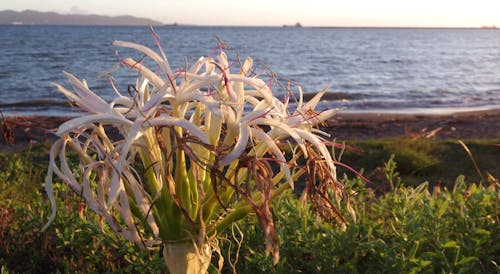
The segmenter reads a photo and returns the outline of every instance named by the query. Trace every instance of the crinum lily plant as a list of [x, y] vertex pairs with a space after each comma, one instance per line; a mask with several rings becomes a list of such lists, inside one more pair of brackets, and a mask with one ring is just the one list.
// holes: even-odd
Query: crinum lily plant
[[[204, 273], [209, 265], [216, 237], [232, 224], [250, 214], [255, 214], [263, 230], [266, 251], [272, 254], [275, 261], [280, 257], [271, 209], [271, 200], [293, 186], [301, 176], [313, 207], [324, 217], [344, 223], [337, 207], [340, 200], [346, 197], [341, 184], [336, 178], [335, 162], [329, 149], [328, 135], [314, 127], [332, 117], [337, 110], [314, 111], [324, 91], [320, 92], [308, 102], [303, 102], [300, 87], [293, 105], [288, 103], [292, 95], [281, 99], [275, 98], [269, 85], [253, 73], [251, 58], [230, 64], [222, 48], [216, 57], [203, 57], [191, 66], [173, 71], [160, 47], [159, 53], [139, 44], [115, 41], [114, 46], [134, 49], [155, 62], [159, 68], [157, 74], [146, 67], [143, 60], [120, 59], [121, 64], [139, 74], [133, 86], [134, 93], [124, 96], [112, 85], [118, 96], [108, 103], [90, 90], [86, 83], [67, 73], [73, 92], [54, 84], [58, 89], [85, 113], [62, 124], [55, 133], [60, 137], [53, 145], [50, 152], [50, 163], [45, 186], [53, 211], [46, 228], [55, 219], [56, 207], [52, 181], [54, 174], [85, 199], [90, 209], [103, 217], [114, 232], [145, 248], [153, 248], [163, 244], [165, 261], [171, 273]], [[74, 168], [70, 159], [79, 158], [78, 168]]]

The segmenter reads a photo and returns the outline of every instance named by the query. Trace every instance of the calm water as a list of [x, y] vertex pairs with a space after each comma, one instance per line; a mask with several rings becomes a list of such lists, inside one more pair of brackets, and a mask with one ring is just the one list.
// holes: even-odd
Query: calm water
[[[252, 56], [256, 61], [256, 71], [263, 70], [265, 64], [283, 79], [290, 79], [302, 84], [306, 92], [311, 94], [329, 85], [329, 93], [322, 103], [323, 107], [345, 107], [352, 111], [421, 112], [434, 112], [443, 110], [500, 108], [500, 30], [412, 29], [322, 29], [207, 27], [165, 27], [156, 29], [173, 68], [184, 67], [184, 56], [191, 62], [201, 56], [208, 56], [217, 45], [217, 36], [231, 46], [230, 56]], [[65, 104], [66, 99], [50, 86], [50, 82], [67, 83], [61, 71], [65, 70], [87, 80], [90, 87], [97, 93], [108, 99], [113, 95], [106, 78], [98, 78], [99, 73], [107, 70], [117, 63], [116, 49], [110, 45], [113, 40], [132, 41], [154, 46], [154, 42], [147, 27], [0, 26], [0, 110], [7, 114], [66, 115], [71, 111]], [[132, 83], [124, 71], [116, 74], [121, 89], [126, 93], [126, 85]], [[126, 57], [130, 54], [137, 58], [142, 57], [134, 52], [119, 49], [119, 56]]]

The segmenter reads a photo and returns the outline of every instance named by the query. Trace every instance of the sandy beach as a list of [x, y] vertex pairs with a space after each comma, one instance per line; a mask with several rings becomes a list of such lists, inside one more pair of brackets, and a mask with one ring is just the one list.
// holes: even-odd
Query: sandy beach
[[469, 111], [445, 114], [390, 114], [368, 113], [340, 113], [333, 118], [328, 124], [331, 134], [341, 140], [358, 140], [388, 138], [398, 137], [419, 138], [425, 138], [441, 140], [446, 139], [496, 139], [500, 138], [500, 109], [493, 110]]
[[[450, 114], [402, 114], [356, 113], [340, 112], [334, 118], [327, 122], [326, 131], [339, 140], [362, 140], [400, 137], [415, 138], [424, 138], [440, 140], [447, 139], [500, 139], [500, 110], [479, 111], [459, 112]], [[69, 118], [62, 117], [14, 116], [6, 118], [7, 126], [12, 130], [14, 140], [12, 144], [7, 143], [3, 137], [0, 141], [0, 152], [23, 151], [30, 142], [51, 142], [56, 138], [53, 133], [58, 126]], [[4, 135], [4, 127], [2, 122], [2, 135]]]

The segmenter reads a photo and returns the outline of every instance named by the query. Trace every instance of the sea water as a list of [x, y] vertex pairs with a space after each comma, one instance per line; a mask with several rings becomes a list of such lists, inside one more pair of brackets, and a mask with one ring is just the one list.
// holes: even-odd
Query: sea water
[[[446, 111], [500, 108], [500, 30], [469, 29], [310, 28], [249, 27], [228, 27], [167, 26], [154, 28], [173, 69], [182, 69], [185, 65], [194, 63], [199, 57], [213, 54], [222, 40], [230, 58], [235, 62], [250, 55], [254, 60], [254, 72], [270, 84], [277, 96], [283, 96], [286, 91], [277, 84], [301, 84], [307, 98], [328, 86], [328, 92], [321, 103], [321, 108], [344, 108], [348, 111], [366, 112], [433, 113]], [[0, 111], [7, 115], [72, 115], [74, 111], [67, 103], [66, 98], [50, 85], [52, 81], [69, 87], [63, 71], [68, 71], [85, 80], [92, 90], [109, 101], [115, 94], [110, 85], [109, 74], [113, 76], [121, 92], [127, 94], [129, 85], [134, 84], [135, 74], [123, 70], [116, 70], [119, 59], [131, 56], [139, 60], [143, 55], [133, 51], [114, 47], [110, 44], [115, 40], [132, 41], [158, 49], [148, 27], [26, 26], [0, 26]]]

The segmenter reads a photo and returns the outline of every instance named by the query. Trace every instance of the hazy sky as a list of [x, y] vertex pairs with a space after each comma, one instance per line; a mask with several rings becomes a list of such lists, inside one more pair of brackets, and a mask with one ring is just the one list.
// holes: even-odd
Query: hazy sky
[[484, 25], [495, 25], [500, 27], [500, 0], [346, 0], [197, 0], [124, 0], [120, 1], [102, 0], [0, 0], [0, 10], [9, 9], [19, 10], [30, 9], [45, 11], [54, 11], [64, 13], [87, 13], [109, 15], [132, 15], [140, 17], [148, 17], [166, 23], [172, 23], [214, 25], [272, 25], [277, 26], [299, 22], [306, 26], [410, 26], [433, 27], [480, 27]]

